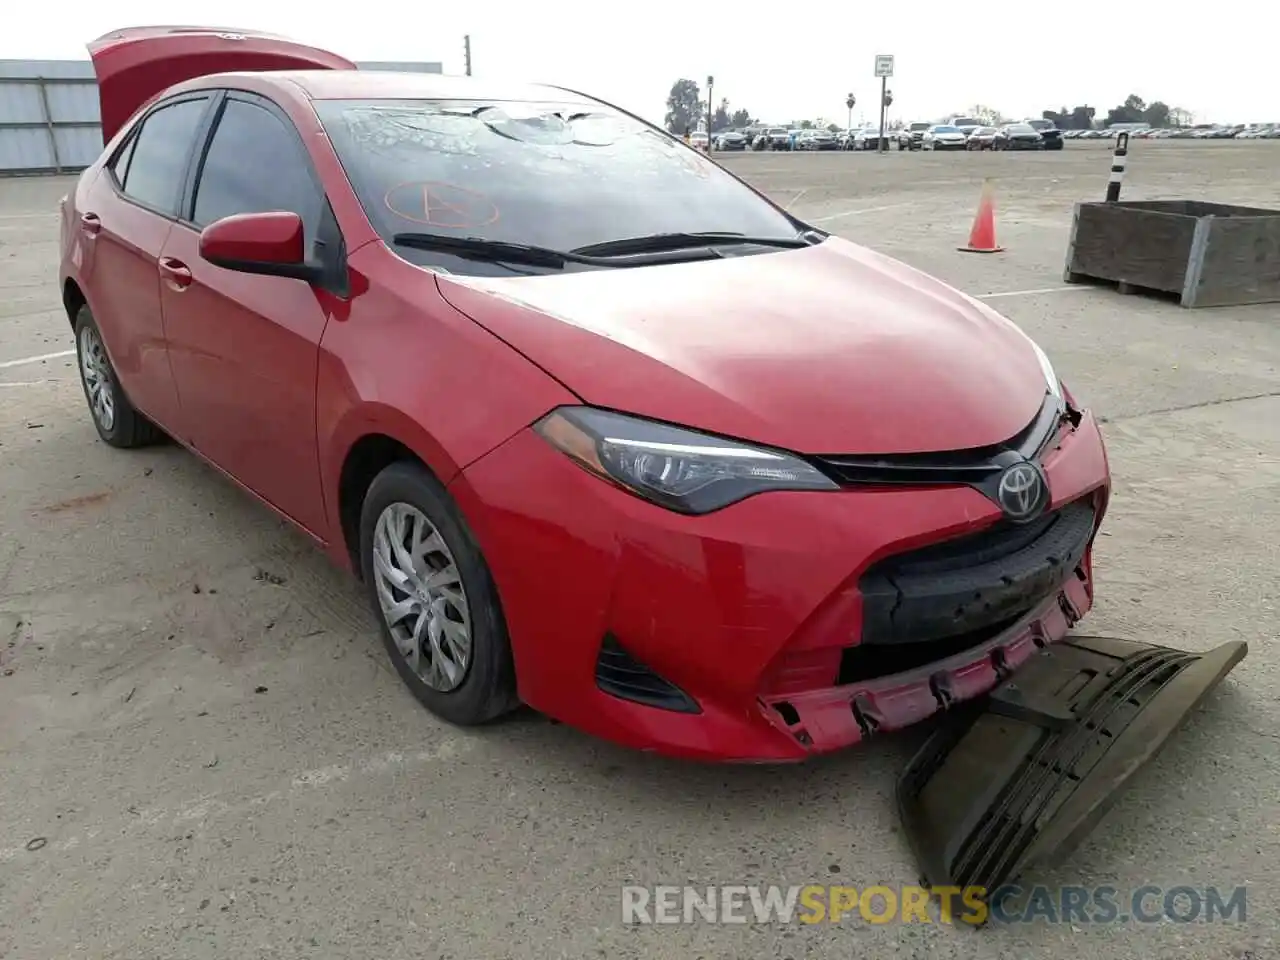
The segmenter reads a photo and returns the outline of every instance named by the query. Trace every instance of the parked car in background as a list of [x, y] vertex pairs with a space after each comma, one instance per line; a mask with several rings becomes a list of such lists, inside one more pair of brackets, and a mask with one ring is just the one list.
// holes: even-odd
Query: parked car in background
[[967, 137], [976, 129], [984, 125], [981, 121], [975, 118], [967, 117], [954, 117], [948, 121], [948, 125], [956, 127]]
[[484, 724], [524, 704], [552, 718], [631, 747], [713, 761], [796, 761], [847, 747], [983, 696], [1017, 672], [1035, 649], [1060, 642], [1093, 605], [1092, 546], [1109, 504], [1110, 474], [1097, 420], [1072, 397], [1037, 343], [991, 307], [905, 264], [804, 223], [720, 167], [631, 116], [577, 92], [482, 78], [363, 71], [338, 56], [271, 36], [157, 26], [109, 35], [92, 45], [106, 148], [60, 201], [57, 276], [65, 316], [49, 322], [72, 334], [89, 417], [104, 444], [127, 449], [170, 436], [277, 512], [361, 581], [391, 664], [424, 707], [454, 725]]
[[922, 149], [928, 151], [953, 150], [965, 150], [967, 145], [967, 137], [957, 126], [946, 124], [929, 126], [922, 139]]
[[966, 148], [971, 151], [991, 150], [998, 131], [995, 127], [983, 126], [975, 129], [968, 137], [966, 143]]
[[[876, 151], [881, 143], [879, 127], [866, 126], [856, 131], [852, 140], [851, 149], [866, 151]], [[884, 148], [888, 148], [889, 135], [887, 130], [883, 142]]]
[[1027, 119], [1026, 124], [1039, 133], [1042, 139], [1044, 150], [1060, 150], [1064, 148], [1062, 133], [1053, 121], [1046, 119]]
[[788, 150], [790, 146], [790, 135], [788, 129], [777, 127], [771, 127], [757, 137], [752, 149], [759, 150]]
[[716, 150], [723, 151], [741, 151], [747, 148], [748, 142], [745, 135], [737, 131], [720, 131], [715, 136], [714, 145]]
[[1013, 123], [1000, 128], [993, 141], [993, 150], [1044, 150], [1044, 139], [1040, 133], [1028, 123]]
[[690, 144], [697, 149], [707, 151], [710, 140], [708, 134], [704, 131], [696, 131], [690, 134]]
[[924, 135], [929, 129], [931, 124], [924, 122], [911, 122], [897, 133], [897, 149], [902, 150], [917, 150], [921, 148]]
[[797, 149], [812, 151], [822, 151], [838, 149], [839, 145], [835, 134], [825, 129], [810, 129], [801, 131], [800, 135], [797, 140]]

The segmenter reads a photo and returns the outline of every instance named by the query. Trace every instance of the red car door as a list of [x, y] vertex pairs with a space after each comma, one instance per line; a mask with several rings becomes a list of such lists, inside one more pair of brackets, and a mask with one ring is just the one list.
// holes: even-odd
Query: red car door
[[199, 256], [199, 230], [221, 218], [238, 213], [290, 211], [302, 217], [310, 250], [319, 232], [333, 225], [325, 195], [294, 125], [277, 106], [253, 94], [229, 91], [221, 103], [207, 149], [182, 215], [170, 233], [159, 258], [160, 295], [169, 352], [191, 444], [202, 454], [289, 517], [323, 539], [327, 531], [317, 448], [315, 399], [319, 345], [328, 318], [319, 293], [302, 280], [242, 273], [215, 266]]
[[165, 346], [157, 264], [177, 211], [188, 161], [212, 98], [206, 94], [179, 98], [157, 105], [120, 147], [82, 199], [77, 214], [82, 246], [92, 249], [85, 257], [85, 278], [92, 296], [90, 304], [123, 388], [136, 407], [168, 431], [181, 429], [179, 402]]

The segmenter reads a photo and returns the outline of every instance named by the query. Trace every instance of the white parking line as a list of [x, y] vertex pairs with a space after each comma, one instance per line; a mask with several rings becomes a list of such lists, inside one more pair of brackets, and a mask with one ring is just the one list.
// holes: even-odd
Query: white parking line
[[856, 215], [881, 212], [900, 208], [911, 204], [903, 202], [878, 207], [860, 208], [822, 217], [812, 217], [806, 218], [808, 222], [813, 223], [827, 222]]
[[48, 360], [56, 359], [74, 355], [76, 350], [66, 350], [57, 352], [5, 361], [0, 361], [0, 369], [4, 369], [37, 363]]
[[1000, 292], [978, 295], [976, 299], [989, 299], [1011, 297], [1028, 296], [1079, 291], [1091, 288], [1087, 285], [1075, 285], [1069, 286]]

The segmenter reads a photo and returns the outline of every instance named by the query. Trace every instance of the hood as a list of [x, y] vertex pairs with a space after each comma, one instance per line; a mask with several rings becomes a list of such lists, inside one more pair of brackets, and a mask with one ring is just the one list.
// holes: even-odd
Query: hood
[[1033, 344], [1018, 328], [988, 308], [913, 268], [833, 236], [815, 247], [718, 260], [521, 278], [436, 276], [441, 293], [449, 302], [551, 374], [588, 403], [804, 453], [885, 454], [967, 449], [1006, 441], [1028, 425], [1040, 409], [1047, 388]]
[[113, 31], [87, 44], [98, 82], [104, 143], [109, 143], [140, 107], [173, 85], [202, 76], [221, 72], [320, 69], [357, 69], [355, 64], [337, 55], [270, 34], [231, 28], [178, 26], [142, 26]]

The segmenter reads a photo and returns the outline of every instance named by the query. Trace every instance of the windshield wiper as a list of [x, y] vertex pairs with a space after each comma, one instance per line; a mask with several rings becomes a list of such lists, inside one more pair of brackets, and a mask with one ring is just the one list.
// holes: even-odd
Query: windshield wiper
[[576, 248], [570, 251], [574, 254], [596, 257], [624, 256], [630, 254], [669, 251], [698, 247], [741, 245], [752, 245], [791, 249], [811, 246], [814, 241], [802, 235], [791, 237], [754, 237], [732, 232], [671, 232], [602, 242]]
[[578, 256], [573, 253], [532, 245], [473, 237], [460, 237], [427, 233], [409, 232], [395, 234], [391, 239], [394, 244], [421, 250], [448, 252], [463, 258], [491, 261], [502, 261], [562, 270], [568, 262], [594, 262], [593, 258]]

